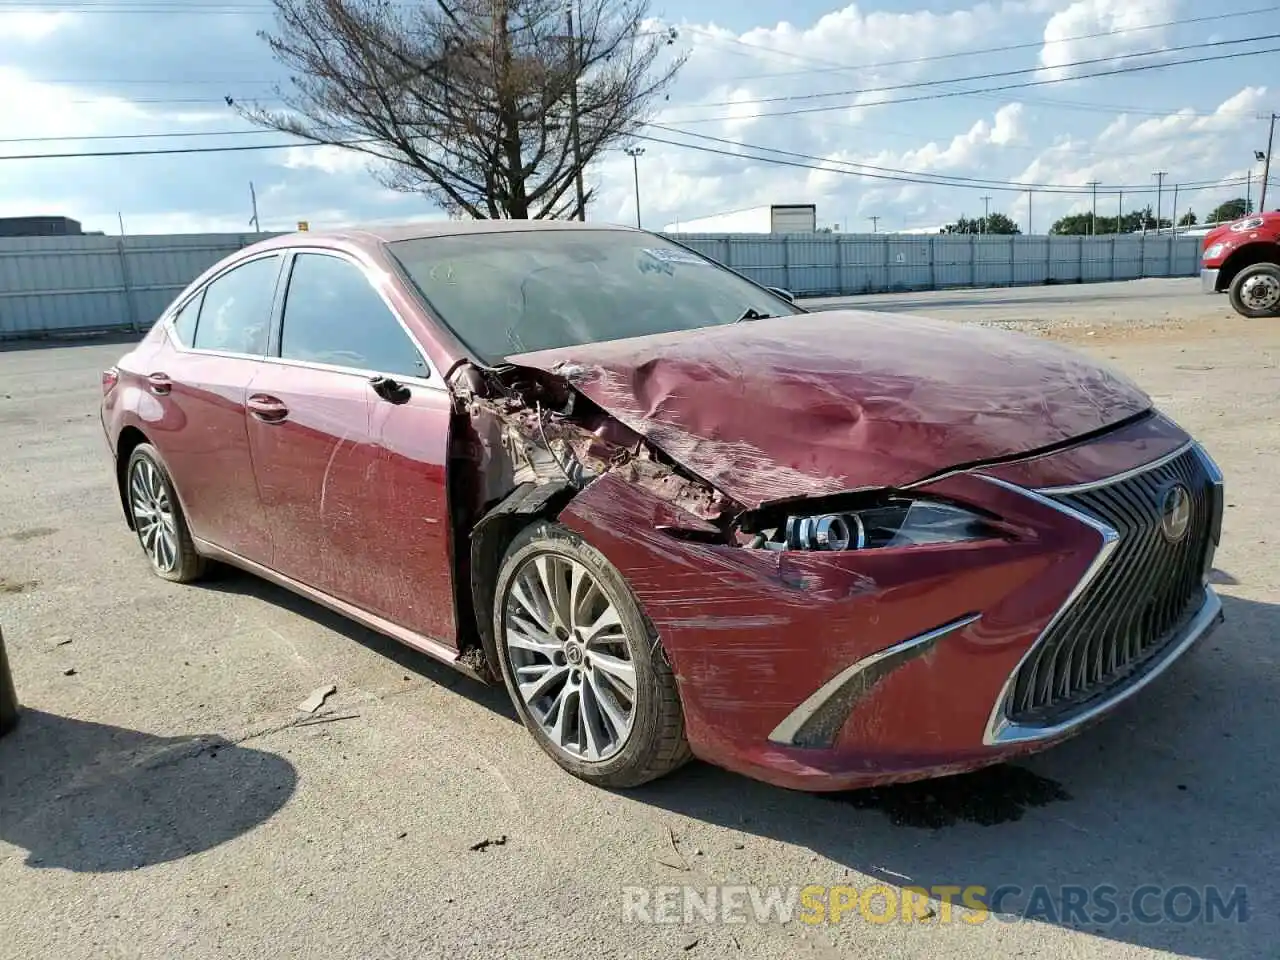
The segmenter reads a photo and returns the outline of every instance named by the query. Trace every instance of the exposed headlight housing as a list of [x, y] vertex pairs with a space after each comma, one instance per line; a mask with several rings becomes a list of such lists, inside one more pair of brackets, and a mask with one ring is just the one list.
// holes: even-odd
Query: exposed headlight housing
[[789, 515], [777, 526], [767, 521], [758, 526], [752, 547], [776, 550], [843, 551], [890, 548], [933, 544], [958, 543], [992, 538], [1000, 535], [982, 517], [954, 505], [934, 500], [892, 496], [871, 505], [821, 513]]
[[1203, 257], [1204, 260], [1211, 260], [1221, 255], [1226, 244], [1220, 243], [1215, 243], [1204, 250]]

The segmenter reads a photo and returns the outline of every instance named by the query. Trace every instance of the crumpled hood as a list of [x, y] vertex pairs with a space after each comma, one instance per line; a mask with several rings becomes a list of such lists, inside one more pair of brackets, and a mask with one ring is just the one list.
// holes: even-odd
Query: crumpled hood
[[772, 501], [907, 484], [952, 467], [1026, 453], [1113, 425], [1151, 407], [1150, 399], [1129, 380], [1075, 352], [1034, 337], [911, 316], [854, 311], [829, 311], [555, 349], [508, 357], [510, 363], [560, 375], [585, 396], [689, 470], [748, 508]]

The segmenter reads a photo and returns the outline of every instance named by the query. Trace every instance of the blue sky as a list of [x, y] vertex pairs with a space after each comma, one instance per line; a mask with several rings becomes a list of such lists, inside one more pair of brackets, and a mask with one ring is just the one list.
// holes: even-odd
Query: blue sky
[[[1027, 227], [1027, 195], [1009, 184], [1034, 183], [1033, 226], [1041, 233], [1056, 216], [1089, 208], [1088, 196], [1065, 191], [1098, 180], [1100, 212], [1114, 212], [1117, 187], [1127, 187], [1125, 206], [1155, 201], [1153, 172], [1167, 170], [1164, 210], [1172, 206], [1172, 184], [1227, 184], [1208, 189], [1179, 188], [1178, 209], [1203, 211], [1245, 190], [1229, 181], [1261, 173], [1251, 154], [1265, 146], [1266, 126], [1258, 114], [1280, 111], [1280, 52], [1089, 79], [1078, 74], [1137, 64], [1280, 48], [1280, 39], [1181, 51], [1169, 48], [1280, 34], [1280, 2], [1230, 0], [1210, 6], [1183, 0], [993, 0], [981, 3], [880, 0], [857, 4], [796, 0], [780, 4], [653, 0], [654, 19], [676, 27], [689, 60], [649, 133], [661, 139], [822, 167], [818, 171], [649, 141], [640, 160], [641, 198], [646, 227], [762, 204], [814, 202], [820, 222], [868, 231], [875, 215], [881, 229], [928, 228], [983, 209], [982, 196]], [[0, 156], [137, 148], [280, 142], [277, 134], [221, 134], [247, 128], [221, 101], [226, 94], [245, 102], [267, 96], [280, 71], [255, 31], [272, 26], [270, 0], [0, 0]], [[331, 149], [302, 149], [149, 157], [0, 160], [0, 215], [60, 213], [114, 234], [119, 210], [130, 233], [247, 230], [250, 180], [255, 184], [264, 229], [291, 229], [300, 218], [319, 226], [435, 215], [428, 201], [383, 189], [360, 156]], [[619, 153], [601, 160], [588, 175], [600, 192], [590, 218], [627, 223], [634, 219], [631, 159]], [[1034, 79], [1059, 81], [1042, 86], [897, 104], [876, 102]], [[1028, 71], [1002, 80], [950, 85], [939, 81], [1012, 69]], [[940, 175], [987, 181], [930, 186], [899, 180]], [[1073, 67], [1079, 61], [1153, 52], [1159, 55]], [[151, 139], [103, 140], [125, 134], [164, 134]], [[868, 89], [930, 83], [879, 94]]]

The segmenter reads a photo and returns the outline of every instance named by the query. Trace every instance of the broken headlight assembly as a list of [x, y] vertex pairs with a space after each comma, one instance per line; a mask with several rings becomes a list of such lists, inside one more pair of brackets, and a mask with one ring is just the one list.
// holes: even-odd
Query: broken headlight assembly
[[941, 501], [903, 497], [892, 497], [866, 506], [811, 513], [796, 513], [772, 520], [746, 531], [756, 534], [748, 546], [761, 549], [816, 551], [847, 551], [975, 541], [1001, 536], [986, 519], [968, 510]]

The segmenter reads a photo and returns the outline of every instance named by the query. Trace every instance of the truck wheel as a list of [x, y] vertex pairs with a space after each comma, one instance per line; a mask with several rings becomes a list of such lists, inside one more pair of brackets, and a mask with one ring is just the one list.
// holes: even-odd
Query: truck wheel
[[1280, 317], [1280, 265], [1272, 263], [1259, 263], [1242, 269], [1232, 281], [1229, 291], [1231, 304], [1237, 313], [1250, 318], [1261, 318]]

